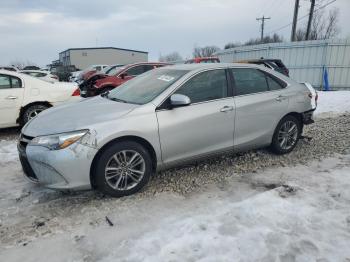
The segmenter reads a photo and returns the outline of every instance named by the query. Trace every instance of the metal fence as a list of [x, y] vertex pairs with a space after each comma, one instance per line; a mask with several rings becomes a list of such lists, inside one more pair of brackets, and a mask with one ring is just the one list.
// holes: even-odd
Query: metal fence
[[329, 83], [331, 89], [350, 89], [350, 40], [343, 40], [334, 39], [330, 40], [320, 40], [285, 43], [276, 43], [237, 47], [221, 51], [215, 54], [220, 58], [221, 62], [235, 62], [240, 60], [266, 58], [270, 58], [281, 59], [290, 71], [290, 77], [299, 82], [310, 82], [314, 87], [321, 88], [324, 86], [324, 68], [327, 70]]

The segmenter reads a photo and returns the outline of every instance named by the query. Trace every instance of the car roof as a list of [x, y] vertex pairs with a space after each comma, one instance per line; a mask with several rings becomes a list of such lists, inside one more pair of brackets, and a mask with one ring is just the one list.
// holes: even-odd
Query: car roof
[[261, 68], [257, 65], [253, 64], [233, 63], [198, 63], [196, 64], [179, 64], [171, 65], [168, 67], [167, 68], [171, 67], [171, 68], [179, 70], [197, 70], [206, 69], [219, 68], [238, 67], [258, 68]]
[[241, 60], [236, 62], [241, 63], [246, 63], [253, 62], [251, 63], [260, 62], [273, 62], [277, 61], [279, 62], [282, 60], [278, 59], [248, 59], [246, 60]]
[[20, 72], [28, 72], [43, 73], [50, 73], [50, 72], [43, 70], [20, 70]]

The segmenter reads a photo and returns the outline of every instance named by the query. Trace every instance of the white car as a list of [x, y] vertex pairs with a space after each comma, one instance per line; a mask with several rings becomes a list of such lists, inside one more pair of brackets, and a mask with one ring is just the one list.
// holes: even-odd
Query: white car
[[59, 80], [58, 76], [55, 75], [48, 71], [40, 70], [21, 70], [20, 72], [31, 76], [36, 77], [42, 80], [49, 82], [59, 82]]
[[17, 72], [19, 71], [19, 69], [13, 66], [0, 66], [0, 70], [5, 70]]
[[55, 106], [70, 101], [75, 101], [80, 100], [80, 91], [76, 84], [70, 83], [63, 83], [59, 82], [53, 83], [49, 83], [31, 76], [25, 74], [4, 70], [0, 70], [0, 128], [10, 127], [14, 126], [23, 125], [42, 111], [50, 107]]

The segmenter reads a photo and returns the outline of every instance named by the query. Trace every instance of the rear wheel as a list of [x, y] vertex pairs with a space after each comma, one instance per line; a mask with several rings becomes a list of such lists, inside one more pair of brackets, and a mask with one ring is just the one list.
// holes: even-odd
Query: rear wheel
[[27, 123], [29, 121], [35, 117], [40, 113], [48, 108], [49, 108], [49, 106], [42, 104], [35, 104], [30, 106], [25, 109], [22, 115], [22, 123], [23, 125]]
[[130, 195], [138, 192], [141, 188], [147, 184], [152, 173], [152, 161], [149, 153], [143, 146], [135, 142], [129, 141], [119, 142], [108, 147], [101, 155], [98, 160], [95, 171], [95, 181], [98, 190], [106, 194], [116, 197], [120, 197]]
[[294, 149], [298, 142], [301, 132], [302, 125], [301, 124], [299, 120], [293, 116], [290, 115], [285, 117], [280, 121], [275, 130], [271, 145], [271, 149], [276, 153], [279, 154], [283, 154], [291, 152]]

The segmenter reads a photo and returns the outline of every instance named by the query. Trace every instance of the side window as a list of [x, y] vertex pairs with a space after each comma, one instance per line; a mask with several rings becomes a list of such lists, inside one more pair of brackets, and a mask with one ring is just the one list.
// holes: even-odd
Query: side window
[[144, 73], [144, 66], [142, 65], [138, 65], [140, 66], [136, 66], [131, 68], [126, 71], [127, 75], [132, 76], [136, 76], [141, 74]]
[[177, 94], [182, 94], [187, 96], [191, 99], [191, 103], [194, 103], [206, 101], [227, 97], [227, 82], [225, 70], [221, 69], [217, 70], [208, 71], [201, 73], [193, 77], [189, 80], [176, 91]]
[[14, 77], [12, 75], [11, 80], [12, 88], [20, 88], [22, 87], [22, 83], [20, 79], [16, 77]]
[[235, 85], [236, 95], [243, 95], [256, 93], [268, 91], [268, 87], [266, 79], [264, 73], [258, 70], [249, 68], [232, 68], [232, 71], [234, 78]]
[[97, 66], [94, 68], [98, 71], [101, 71], [101, 66]]
[[153, 65], [144, 65], [144, 72], [146, 72], [155, 68], [157, 66]]
[[7, 89], [11, 88], [10, 77], [6, 75], [0, 75], [0, 89]]
[[281, 89], [285, 87], [285, 85], [281, 85], [283, 84], [279, 82], [268, 75], [266, 75], [266, 77], [268, 84], [270, 90], [277, 90]]

